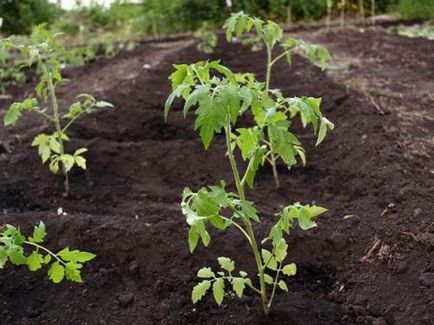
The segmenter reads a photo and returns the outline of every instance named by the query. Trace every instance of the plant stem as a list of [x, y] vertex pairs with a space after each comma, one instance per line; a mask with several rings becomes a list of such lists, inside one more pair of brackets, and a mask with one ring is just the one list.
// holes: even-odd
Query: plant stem
[[[279, 56], [274, 60], [272, 60], [272, 49], [267, 45], [266, 49], [267, 51], [267, 60], [266, 81], [266, 91], [267, 97], [270, 87], [271, 73], [271, 69], [274, 63], [278, 61], [281, 57], [287, 53], [285, 52]], [[272, 141], [270, 140], [270, 144], [269, 144], [271, 155], [271, 161], [270, 163], [272, 167], [273, 172], [273, 176], [276, 188], [279, 188], [280, 186], [279, 176], [277, 171], [276, 162], [276, 158], [274, 154], [273, 155], [273, 150]]]
[[[55, 89], [51, 75], [47, 65], [43, 63], [40, 57], [38, 57], [39, 62], [41, 65], [47, 78], [47, 82], [49, 90], [53, 113], [53, 123], [55, 127], [57, 135], [58, 140], [60, 145], [60, 155], [63, 156], [65, 152], [64, 151], [64, 145], [62, 137], [62, 129], [60, 125], [60, 119], [58, 103], [56, 98]], [[64, 188], [65, 190], [64, 195], [65, 197], [69, 196], [70, 189], [69, 182], [68, 173], [63, 162], [62, 163], [62, 169], [64, 176]]]
[[273, 284], [273, 287], [269, 302], [268, 303], [268, 307], [270, 308], [272, 304], [274, 298], [277, 285], [278, 282], [281, 269], [281, 264], [283, 263], [279, 263], [279, 266], [277, 271], [275, 280]]
[[25, 244], [36, 247], [38, 249], [40, 249], [46, 252], [52, 256], [60, 263], [64, 265], [66, 265], [67, 264], [54, 253], [48, 249], [42, 246], [32, 242], [28, 241], [24, 241]]
[[[246, 232], [249, 236], [253, 253], [258, 271], [260, 280], [260, 293], [264, 314], [268, 317], [270, 309], [267, 303], [267, 294], [264, 273], [264, 268], [262, 264], [257, 242], [256, 239], [251, 222], [248, 218], [242, 218], [245, 227]], [[231, 122], [229, 117], [225, 128], [226, 138], [226, 142], [228, 153], [228, 155], [234, 178], [236, 187], [241, 201], [246, 201], [245, 195], [244, 186], [241, 181], [239, 173], [231, 145]]]

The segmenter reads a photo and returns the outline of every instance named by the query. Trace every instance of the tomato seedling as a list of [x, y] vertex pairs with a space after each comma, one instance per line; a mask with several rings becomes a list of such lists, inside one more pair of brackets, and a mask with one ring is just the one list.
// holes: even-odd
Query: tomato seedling
[[214, 52], [214, 48], [216, 47], [218, 40], [217, 34], [215, 32], [208, 22], [204, 22], [200, 28], [194, 33], [194, 37], [197, 41], [198, 39], [197, 49], [201, 52], [203, 52], [209, 54]]
[[[30, 271], [36, 271], [40, 269], [45, 265], [49, 266], [47, 274], [50, 280], [55, 283], [58, 283], [65, 279], [74, 282], [82, 283], [81, 270], [85, 263], [95, 258], [94, 254], [88, 252], [76, 250], [71, 250], [67, 247], [55, 253], [42, 245], [47, 234], [45, 224], [41, 221], [34, 229], [32, 236], [25, 237], [17, 227], [10, 225], [6, 225], [5, 229], [0, 231], [0, 269], [3, 269], [8, 261], [15, 266], [26, 265]], [[25, 247], [32, 251], [26, 251]]]
[[[201, 61], [190, 65], [183, 64], [175, 65], [175, 70], [170, 77], [173, 91], [166, 101], [164, 112], [166, 119], [176, 97], [182, 97], [185, 101], [183, 112], [185, 117], [194, 107], [196, 117], [194, 128], [198, 131], [205, 149], [209, 148], [216, 134], [223, 132], [226, 139], [227, 156], [232, 170], [236, 192], [228, 191], [224, 180], [218, 185], [203, 187], [196, 192], [186, 187], [182, 194], [181, 210], [189, 226], [188, 237], [189, 248], [192, 253], [200, 241], [207, 247], [212, 239], [206, 227], [213, 227], [219, 230], [225, 230], [231, 227], [236, 229], [244, 236], [252, 251], [256, 266], [256, 274], [251, 278], [246, 271], [235, 272], [235, 262], [227, 257], [218, 257], [220, 269], [216, 271], [209, 267], [201, 268], [196, 275], [202, 280], [192, 290], [192, 302], [197, 303], [211, 288], [215, 300], [218, 305], [222, 304], [229, 285], [238, 297], [242, 297], [247, 287], [260, 295], [264, 314], [269, 314], [277, 288], [284, 291], [288, 290], [284, 277], [296, 275], [296, 264], [286, 262], [288, 246], [285, 237], [297, 223], [301, 229], [306, 230], [316, 227], [315, 218], [326, 211], [325, 208], [297, 203], [288, 206], [276, 215], [277, 219], [265, 239], [258, 243], [253, 224], [261, 222], [254, 202], [248, 200], [245, 193], [245, 186], [253, 187], [255, 176], [258, 170], [272, 155], [292, 164], [298, 155], [304, 161], [304, 151], [298, 138], [290, 130], [292, 119], [299, 115], [304, 125], [311, 124], [316, 131], [320, 123], [317, 142], [322, 142], [330, 122], [322, 117], [319, 107], [321, 99], [307, 97], [285, 98], [279, 89], [266, 89], [264, 83], [258, 82], [252, 74], [234, 74], [218, 61], [206, 62]], [[247, 113], [252, 114], [254, 118], [254, 126], [233, 129], [239, 118]], [[247, 166], [243, 172], [238, 166], [234, 154], [238, 149]], [[253, 282], [259, 276], [259, 286]]]
[[61, 116], [58, 100], [56, 96], [56, 87], [64, 82], [61, 72], [67, 50], [58, 42], [58, 34], [51, 34], [42, 26], [37, 26], [31, 36], [29, 45], [14, 44], [10, 39], [3, 40], [3, 48], [15, 48], [20, 50], [22, 56], [27, 59], [28, 66], [35, 64], [38, 72], [39, 81], [35, 88], [36, 96], [28, 98], [21, 102], [15, 102], [11, 104], [4, 117], [4, 126], [15, 125], [23, 112], [33, 112], [38, 114], [53, 125], [54, 130], [52, 134], [40, 133], [34, 139], [31, 145], [36, 147], [43, 163], [48, 162], [51, 173], [57, 173], [60, 169], [64, 175], [64, 195], [68, 197], [70, 190], [68, 172], [76, 166], [86, 170], [86, 160], [83, 155], [88, 148], [79, 148], [70, 154], [65, 152], [65, 142], [70, 140], [67, 132], [70, 126], [80, 117], [84, 114], [89, 114], [104, 108], [113, 107], [110, 103], [103, 101], [97, 101], [91, 95], [85, 94], [78, 95], [79, 100], [71, 105], [67, 113]]
[[[313, 63], [319, 65], [324, 68], [326, 63], [331, 59], [329, 52], [322, 46], [314, 44], [310, 44], [294, 38], [284, 38], [283, 29], [277, 24], [271, 21], [265, 22], [258, 18], [249, 16], [243, 12], [233, 13], [226, 21], [223, 27], [226, 29], [226, 38], [229, 43], [235, 35], [238, 38], [243, 37], [242, 43], [246, 45], [251, 45], [253, 50], [258, 50], [265, 46], [267, 56], [266, 63], [266, 70], [265, 91], [269, 93], [272, 71], [272, 67], [282, 59], [286, 58], [287, 62], [291, 65], [292, 54], [296, 53], [307, 58]], [[298, 111], [302, 116], [302, 121], [304, 128], [308, 123], [312, 123], [315, 132], [319, 123], [321, 137], [318, 140], [317, 145], [321, 142], [327, 130], [333, 128], [333, 124], [319, 113], [319, 106], [320, 102], [316, 99], [316, 103], [307, 104], [310, 106], [316, 106], [318, 111], [310, 116], [310, 110], [304, 107], [305, 103], [299, 102]], [[278, 176], [277, 163], [278, 155], [273, 148], [272, 133], [268, 125], [259, 123], [257, 127], [268, 129], [263, 132], [271, 148], [271, 152], [267, 159], [271, 166], [276, 187], [280, 187], [279, 174]], [[296, 162], [292, 159], [288, 160], [281, 155], [284, 162], [289, 168]], [[273, 56], [273, 51], [279, 45], [283, 50], [277, 55]], [[304, 156], [304, 152], [300, 152], [300, 156]], [[296, 115], [296, 110], [291, 113]]]

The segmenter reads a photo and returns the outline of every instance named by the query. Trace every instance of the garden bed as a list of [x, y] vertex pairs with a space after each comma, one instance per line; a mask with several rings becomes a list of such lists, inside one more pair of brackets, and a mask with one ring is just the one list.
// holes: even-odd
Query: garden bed
[[[0, 128], [0, 223], [15, 223], [27, 231], [40, 219], [46, 223], [52, 248], [68, 246], [94, 252], [98, 256], [82, 270], [85, 283], [80, 285], [64, 283], [57, 286], [48, 281], [43, 273], [36, 274], [8, 267], [1, 272], [0, 295], [0, 324], [265, 324], [257, 297], [252, 295], [240, 300], [228, 297], [219, 309], [210, 296], [194, 306], [189, 298], [197, 269], [204, 265], [214, 265], [217, 250], [220, 256], [232, 256], [239, 266], [252, 273], [253, 267], [245, 241], [233, 231], [213, 236], [212, 251], [200, 247], [196, 256], [189, 253], [186, 237], [187, 224], [179, 209], [180, 194], [184, 186], [194, 188], [232, 178], [225, 154], [224, 138], [217, 138], [215, 146], [205, 152], [190, 123], [183, 120], [179, 105], [165, 125], [161, 108], [170, 90], [167, 77], [172, 70], [171, 63], [192, 62], [206, 58], [187, 39], [171, 42], [146, 42], [132, 52], [122, 53], [112, 60], [103, 60], [66, 72], [69, 83], [59, 94], [62, 103], [71, 103], [76, 95], [85, 91], [114, 104], [115, 108], [83, 119], [71, 129], [73, 141], [70, 147], [85, 145], [89, 148], [87, 172], [77, 171], [71, 174], [71, 198], [62, 198], [62, 181], [41, 165], [35, 150], [29, 148], [33, 135], [44, 129], [34, 116], [23, 117], [17, 128]], [[329, 213], [319, 219], [319, 227], [311, 232], [294, 231], [289, 240], [289, 260], [298, 264], [299, 272], [289, 283], [289, 293], [278, 295], [268, 324], [431, 324], [434, 320], [434, 219], [432, 215], [434, 204], [434, 171], [432, 138], [426, 143], [427, 133], [402, 122], [402, 106], [421, 118], [422, 129], [433, 132], [431, 75], [424, 72], [434, 68], [433, 42], [372, 33], [366, 34], [346, 32], [339, 36], [346, 47], [363, 52], [363, 58], [379, 60], [379, 65], [389, 67], [381, 72], [392, 81], [406, 80], [407, 73], [394, 58], [402, 57], [409, 71], [422, 71], [414, 74], [420, 79], [407, 81], [427, 93], [407, 101], [404, 88], [399, 110], [392, 105], [383, 111], [375, 105], [378, 94], [359, 91], [335, 76], [329, 75], [300, 58], [295, 58], [291, 69], [283, 62], [274, 67], [274, 86], [281, 88], [285, 95], [323, 96], [325, 114], [337, 127], [319, 148], [314, 148], [315, 139], [306, 131], [300, 139], [306, 143], [308, 162], [307, 168], [295, 167], [289, 171], [280, 165], [282, 187], [275, 190], [271, 170], [266, 168], [259, 173], [255, 191], [250, 193], [261, 213], [264, 231], [281, 207], [292, 202], [317, 203], [329, 209]], [[247, 48], [222, 42], [212, 57], [221, 58], [223, 64], [237, 71], [254, 71], [263, 79], [264, 55], [250, 52]], [[13, 98], [23, 97], [30, 87], [9, 90]], [[383, 55], [378, 47], [369, 46], [377, 39], [393, 54]], [[423, 151], [413, 151], [418, 139], [424, 143]], [[10, 100], [1, 99], [0, 108], [3, 114]], [[370, 78], [375, 85], [376, 73], [371, 70]], [[361, 262], [376, 242], [375, 250]]]

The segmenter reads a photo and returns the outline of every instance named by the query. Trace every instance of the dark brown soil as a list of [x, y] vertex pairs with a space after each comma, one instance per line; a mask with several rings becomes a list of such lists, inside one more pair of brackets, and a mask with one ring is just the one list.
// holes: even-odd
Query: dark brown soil
[[[323, 96], [325, 113], [337, 125], [335, 130], [318, 149], [308, 131], [299, 130], [308, 149], [308, 167], [287, 170], [281, 165], [282, 189], [274, 189], [270, 170], [261, 170], [255, 190], [248, 193], [262, 212], [262, 224], [257, 227], [262, 236], [282, 206], [296, 201], [321, 204], [329, 209], [327, 215], [319, 220], [319, 228], [309, 232], [295, 231], [290, 238], [290, 259], [298, 264], [299, 274], [290, 282], [289, 293], [278, 295], [269, 323], [262, 318], [258, 296], [250, 295], [241, 300], [229, 296], [219, 309], [210, 296], [196, 306], [190, 302], [190, 293], [197, 269], [205, 265], [215, 266], [217, 256], [233, 256], [239, 267], [254, 272], [248, 246], [236, 232], [214, 233], [210, 249], [199, 248], [193, 256], [189, 253], [186, 238], [187, 227], [179, 209], [180, 194], [184, 186], [195, 188], [224, 179], [231, 185], [230, 168], [224, 156], [224, 141], [219, 137], [209, 151], [204, 151], [189, 119], [183, 120], [179, 110], [173, 112], [166, 126], [162, 116], [162, 106], [169, 91], [168, 77], [172, 63], [193, 62], [206, 56], [197, 52], [191, 42], [145, 43], [133, 52], [121, 54], [112, 60], [100, 61], [66, 73], [71, 82], [61, 90], [61, 103], [70, 103], [76, 94], [86, 91], [113, 103], [117, 108], [82, 119], [72, 130], [70, 148], [84, 145], [89, 147], [87, 172], [75, 171], [72, 176], [72, 197], [62, 198], [62, 179], [52, 175], [29, 146], [34, 135], [49, 128], [34, 116], [26, 116], [16, 128], [0, 128], [0, 223], [15, 223], [28, 232], [39, 219], [47, 224], [52, 249], [66, 245], [94, 252], [99, 256], [84, 269], [85, 284], [52, 285], [43, 272], [36, 274], [8, 267], [1, 272], [0, 295], [0, 324], [301, 324], [434, 324], [434, 232], [433, 93], [434, 43], [426, 40], [413, 40], [373, 32], [367, 33], [346, 32], [321, 38], [339, 53], [359, 54], [368, 62], [375, 59], [376, 64], [354, 73], [351, 66], [342, 72], [347, 79], [326, 74], [297, 57], [290, 69], [283, 63], [275, 67], [273, 86], [282, 88], [286, 95]], [[252, 53], [246, 48], [222, 43], [213, 56], [222, 59], [224, 64], [237, 71], [253, 71], [263, 78], [263, 53]], [[401, 81], [418, 87], [419, 95], [402, 88], [398, 107], [393, 105], [395, 97], [382, 94], [381, 103], [385, 110], [378, 110], [379, 95], [350, 87], [345, 81], [360, 81], [358, 74], [370, 77], [374, 85], [378, 74], [396, 84]], [[377, 238], [381, 243], [366, 262], [360, 262]], [[406, 108], [421, 119], [403, 120], [399, 112]], [[22, 97], [31, 88], [11, 89], [12, 98]], [[2, 113], [10, 101], [2, 100], [0, 106]], [[413, 145], [420, 140], [425, 144], [415, 151]], [[59, 216], [56, 211], [60, 207], [68, 214]]]

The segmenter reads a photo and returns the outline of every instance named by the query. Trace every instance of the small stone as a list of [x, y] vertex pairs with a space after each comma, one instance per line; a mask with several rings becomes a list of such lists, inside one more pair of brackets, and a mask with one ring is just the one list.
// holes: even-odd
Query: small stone
[[423, 212], [424, 211], [420, 208], [416, 208], [413, 213], [414, 218], [415, 217], [419, 217]]
[[422, 285], [426, 287], [434, 287], [434, 273], [429, 272], [425, 272], [420, 275], [419, 280]]
[[139, 268], [138, 265], [137, 260], [136, 262], [135, 260], [131, 262], [128, 269], [131, 274], [135, 274], [137, 273]]
[[346, 248], [348, 241], [348, 237], [344, 234], [334, 232], [327, 240], [328, 242], [332, 244], [337, 251], [340, 251]]
[[134, 294], [130, 293], [124, 293], [126, 294], [121, 294], [118, 299], [119, 305], [124, 308], [130, 306], [133, 302], [135, 297]]
[[386, 320], [385, 322], [384, 318], [376, 318], [376, 319], [372, 321], [372, 325], [387, 325]]

